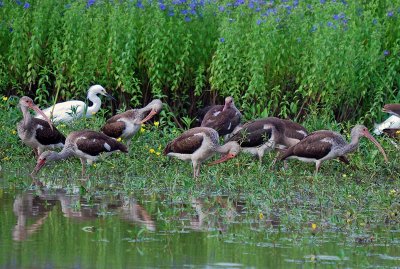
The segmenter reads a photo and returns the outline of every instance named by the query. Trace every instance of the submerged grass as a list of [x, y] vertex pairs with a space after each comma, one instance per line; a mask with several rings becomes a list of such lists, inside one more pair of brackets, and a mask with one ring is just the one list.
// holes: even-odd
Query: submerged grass
[[[37, 177], [51, 188], [60, 187], [70, 189], [76, 185], [83, 185], [87, 195], [110, 194], [162, 194], [167, 201], [190, 200], [190, 197], [199, 197], [211, 195], [228, 195], [245, 201], [247, 208], [257, 218], [278, 216], [285, 227], [293, 231], [311, 228], [312, 223], [319, 229], [366, 229], [384, 224], [398, 225], [400, 221], [400, 171], [398, 165], [399, 153], [386, 138], [378, 138], [388, 155], [390, 162], [385, 164], [379, 153], [371, 143], [362, 141], [359, 150], [350, 156], [351, 166], [345, 166], [337, 161], [327, 161], [322, 167], [318, 176], [314, 177], [314, 165], [290, 160], [288, 170], [283, 170], [280, 162], [274, 169], [269, 166], [275, 154], [266, 157], [261, 168], [255, 159], [243, 154], [229, 162], [210, 167], [203, 165], [199, 179], [192, 179], [192, 169], [190, 163], [164, 157], [161, 153], [166, 144], [180, 133], [179, 129], [169, 127], [162, 117], [157, 124], [148, 124], [134, 139], [128, 154], [116, 153], [89, 167], [87, 172], [90, 176], [87, 182], [80, 182], [81, 165], [78, 159], [73, 158], [55, 163], [43, 169]], [[21, 118], [19, 110], [9, 101], [3, 101], [0, 119], [4, 124], [0, 130], [0, 135], [3, 139], [0, 148], [0, 157], [2, 169], [0, 172], [1, 188], [11, 190], [30, 188], [31, 180], [29, 174], [35, 165], [35, 160], [30, 148], [23, 145], [16, 132], [15, 124]], [[59, 124], [58, 129], [66, 135], [73, 130], [78, 130], [86, 128], [98, 130], [105, 121], [104, 115], [97, 115], [93, 118], [78, 120], [71, 125]], [[318, 129], [312, 120], [304, 124], [310, 130]], [[330, 128], [338, 130], [342, 127], [349, 131], [349, 126], [331, 124]]]

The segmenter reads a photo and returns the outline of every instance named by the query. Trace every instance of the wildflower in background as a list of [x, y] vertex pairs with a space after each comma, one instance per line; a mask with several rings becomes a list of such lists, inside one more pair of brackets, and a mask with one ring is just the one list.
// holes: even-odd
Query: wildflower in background
[[95, 112], [90, 113], [93, 115], [94, 115], [97, 113]]
[[4, 96], [2, 98], [3, 101], [7, 101], [8, 99], [8, 97]]
[[3, 1], [0, 1], [0, 8], [4, 6], [4, 5]]
[[11, 158], [7, 156], [3, 158], [2, 161], [9, 161]]
[[154, 124], [155, 127], [158, 127], [159, 125], [159, 121], [155, 121]]
[[16, 0], [16, 4], [18, 5], [22, 5], [22, 2], [18, 0]]
[[312, 5], [311, 4], [307, 4], [307, 8], [310, 9], [312, 9]]
[[165, 4], [161, 3], [159, 3], [159, 6], [160, 10], [164, 11], [166, 8]]
[[328, 21], [327, 26], [329, 27], [333, 27], [334, 29], [334, 24], [330, 21]]
[[142, 126], [140, 130], [141, 133], [144, 133], [146, 129]]
[[376, 18], [375, 17], [372, 21], [372, 22], [375, 26], [377, 23], [378, 22]]
[[93, 5], [95, 4], [95, 0], [88, 0], [87, 3], [86, 7], [88, 8]]
[[257, 25], [260, 25], [263, 21], [259, 19], [257, 21]]
[[325, 4], [326, 2], [326, 0], [320, 0], [321, 5], [322, 4]]
[[383, 52], [384, 56], [388, 56], [390, 53], [390, 51], [386, 50]]
[[219, 6], [218, 8], [220, 12], [224, 12], [225, 8], [224, 6]]
[[159, 152], [154, 153], [158, 156], [160, 156], [162, 154]]
[[388, 17], [393, 17], [394, 14], [393, 11], [389, 11], [387, 14]]
[[225, 39], [226, 38], [222, 37], [218, 40], [222, 43], [226, 42], [225, 41]]
[[121, 142], [122, 140], [122, 138], [120, 137], [116, 139], [116, 141]]
[[15, 134], [16, 136], [17, 132], [16, 130], [12, 130], [11, 132], [14, 136]]
[[175, 14], [173, 8], [172, 7], [169, 9], [168, 16], [173, 17]]
[[392, 189], [389, 191], [389, 195], [394, 196], [396, 194], [396, 190], [394, 189]]
[[261, 211], [259, 214], [259, 218], [261, 221], [264, 217], [263, 213]]
[[30, 6], [31, 5], [27, 2], [26, 1], [23, 7], [24, 9], [28, 9]]
[[144, 9], [144, 7], [141, 1], [138, 1], [136, 5], [138, 8], [143, 9]]
[[149, 151], [150, 154], [154, 154], [155, 152], [156, 151], [152, 148], [150, 148]]
[[316, 25], [313, 25], [313, 26], [310, 31], [313, 32], [314, 32], [318, 29]]
[[312, 223], [311, 226], [312, 230], [315, 230], [317, 227], [318, 226], [314, 223]]
[[185, 20], [186, 22], [190, 22], [191, 20], [192, 19], [188, 16], [185, 16]]
[[297, 7], [299, 3], [299, 1], [298, 0], [294, 0], [293, 3], [293, 7]]
[[188, 14], [188, 10], [185, 9], [181, 11], [182, 16], [183, 15], [187, 15]]

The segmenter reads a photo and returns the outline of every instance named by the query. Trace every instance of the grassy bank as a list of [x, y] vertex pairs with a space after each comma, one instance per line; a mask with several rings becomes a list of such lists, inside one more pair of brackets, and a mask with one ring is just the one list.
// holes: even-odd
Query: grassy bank
[[[169, 200], [178, 200], [207, 195], [227, 194], [247, 201], [251, 210], [272, 214], [274, 210], [278, 210], [288, 224], [299, 228], [311, 218], [323, 221], [326, 217], [333, 218], [332, 221], [341, 225], [373, 225], [379, 223], [398, 223], [400, 214], [400, 171], [398, 165], [399, 153], [386, 138], [378, 138], [388, 155], [390, 162], [385, 164], [379, 153], [371, 143], [362, 140], [360, 149], [350, 156], [351, 166], [345, 166], [337, 161], [329, 161], [324, 164], [318, 176], [314, 177], [314, 165], [291, 160], [289, 170], [283, 170], [281, 163], [271, 170], [270, 164], [275, 154], [266, 157], [261, 168], [255, 159], [244, 154], [229, 162], [210, 167], [203, 165], [200, 178], [192, 179], [192, 169], [190, 164], [163, 156], [161, 152], [168, 142], [182, 131], [167, 125], [165, 118], [161, 117], [158, 125], [147, 124], [133, 141], [129, 154], [115, 154], [88, 168], [89, 180], [83, 184], [90, 195], [102, 193], [161, 193]], [[0, 145], [0, 157], [2, 169], [0, 175], [2, 188], [10, 190], [28, 188], [31, 182], [29, 175], [35, 164], [33, 152], [19, 140], [15, 127], [16, 122], [21, 118], [20, 112], [13, 104], [13, 100], [2, 101], [0, 119], [4, 123], [0, 131], [0, 135], [3, 139]], [[42, 169], [38, 178], [51, 187], [70, 188], [79, 183], [81, 167], [79, 159], [64, 160]], [[59, 130], [66, 134], [73, 130], [88, 128], [98, 130], [106, 119], [101, 115], [97, 115], [93, 118], [76, 121], [73, 126], [59, 125]], [[311, 119], [303, 124], [310, 130], [320, 129], [320, 122]], [[347, 135], [350, 127], [337, 124], [326, 124], [329, 129], [344, 130]]]

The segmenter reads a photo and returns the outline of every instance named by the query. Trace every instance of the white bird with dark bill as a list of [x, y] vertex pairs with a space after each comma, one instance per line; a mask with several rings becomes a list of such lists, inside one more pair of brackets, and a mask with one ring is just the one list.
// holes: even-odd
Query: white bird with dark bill
[[110, 137], [116, 138], [120, 138], [128, 141], [127, 144], [129, 148], [130, 139], [134, 136], [141, 127], [141, 125], [152, 118], [152, 117], [160, 112], [162, 108], [162, 101], [158, 99], [155, 99], [146, 106], [142, 108], [138, 109], [132, 109], [122, 113], [114, 116], [107, 120], [107, 121], [101, 130], [102, 132]]
[[116, 151], [120, 151], [125, 153], [129, 152], [124, 144], [120, 143], [104, 134], [99, 132], [88, 130], [72, 132], [67, 136], [64, 147], [60, 152], [50, 151], [46, 151], [41, 154], [37, 160], [37, 164], [32, 173], [33, 178], [41, 168], [50, 162], [68, 158], [72, 156], [80, 158], [82, 166], [82, 178], [85, 174], [85, 169], [86, 161], [92, 162], [98, 160], [102, 154], [108, 155]]
[[[19, 105], [23, 114], [23, 119], [17, 125], [18, 134], [23, 143], [28, 146], [32, 148], [35, 154], [36, 158], [45, 150], [59, 148], [63, 148], [65, 140], [65, 136], [56, 129], [52, 124], [49, 118], [36, 106], [31, 98], [25, 96], [19, 99]], [[42, 115], [45, 120], [34, 118], [30, 114], [28, 109], [34, 109], [38, 114]]]
[[[107, 93], [105, 89], [100, 85], [94, 85], [89, 88], [87, 95], [87, 99], [92, 102], [92, 106], [88, 106], [84, 101], [74, 100], [58, 103], [50, 107], [43, 110], [44, 114], [49, 118], [51, 118], [54, 123], [58, 123], [62, 122], [66, 123], [82, 117], [91, 117], [98, 112], [101, 106], [101, 100], [98, 95], [102, 95], [115, 100], [111, 95]], [[43, 116], [39, 114], [35, 118], [42, 118]]]
[[360, 138], [364, 136], [373, 142], [382, 154], [386, 162], [388, 162], [385, 152], [381, 146], [371, 135], [366, 127], [362, 125], [356, 125], [351, 131], [351, 140], [348, 144], [343, 137], [339, 133], [326, 130], [317, 131], [310, 134], [295, 145], [286, 150], [280, 157], [280, 160], [292, 159], [297, 159], [306, 162], [315, 162], [316, 166], [315, 174], [317, 174], [322, 163], [327, 160], [343, 157], [348, 153], [355, 151], [358, 147]]
[[225, 98], [225, 105], [216, 105], [211, 107], [207, 112], [202, 120], [201, 127], [207, 127], [212, 128], [216, 130], [220, 136], [226, 135], [231, 133], [234, 131], [235, 127], [239, 125], [241, 120], [242, 116], [240, 112], [236, 107], [234, 103], [233, 97], [230, 96]]
[[226, 154], [219, 160], [214, 162], [213, 164], [224, 162], [235, 157], [240, 151], [240, 145], [236, 142], [229, 142], [220, 147], [219, 142], [219, 136], [217, 131], [211, 128], [205, 127], [198, 127], [187, 130], [178, 137], [169, 143], [164, 150], [164, 155], [175, 157], [182, 160], [192, 162], [193, 170], [193, 177], [195, 178], [199, 176], [201, 164], [216, 153]]

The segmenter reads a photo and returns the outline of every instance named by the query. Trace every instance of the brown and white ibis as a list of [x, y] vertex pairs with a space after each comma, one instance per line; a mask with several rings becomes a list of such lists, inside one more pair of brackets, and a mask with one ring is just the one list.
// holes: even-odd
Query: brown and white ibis
[[282, 143], [283, 139], [283, 135], [285, 131], [285, 127], [283, 122], [279, 119], [274, 117], [268, 117], [270, 118], [259, 119], [246, 123], [241, 127], [241, 129], [228, 139], [227, 142], [235, 141], [241, 146], [241, 150], [251, 154], [257, 156], [261, 164], [264, 154], [272, 150], [279, 145], [277, 143]]
[[400, 117], [400, 104], [387, 104], [383, 107], [382, 111], [396, 116], [399, 117]]
[[[23, 143], [28, 146], [32, 148], [35, 154], [36, 158], [45, 150], [59, 148], [63, 148], [65, 141], [65, 136], [54, 127], [48, 117], [36, 106], [31, 98], [25, 96], [20, 98], [19, 103], [20, 108], [23, 114], [23, 118], [17, 125], [18, 134]], [[33, 118], [29, 112], [29, 109], [32, 109], [42, 116], [46, 120], [35, 118]]]
[[107, 120], [106, 124], [102, 127], [101, 131], [105, 134], [116, 139], [119, 138], [126, 140], [129, 148], [130, 140], [137, 132], [141, 128], [141, 124], [151, 119], [152, 117], [160, 112], [162, 108], [162, 101], [158, 99], [155, 99], [146, 106], [142, 108], [138, 109], [132, 109], [122, 113], [114, 116]]
[[200, 167], [203, 162], [218, 152], [219, 153], [225, 154], [222, 158], [214, 163], [214, 164], [223, 162], [235, 157], [240, 151], [240, 145], [236, 142], [229, 142], [220, 147], [219, 142], [219, 136], [217, 131], [211, 128], [205, 127], [196, 127], [186, 131], [172, 141], [168, 143], [164, 151], [164, 155], [174, 157], [186, 161], [191, 161], [193, 166], [193, 174], [194, 178], [198, 177], [200, 172]]
[[38, 158], [36, 166], [31, 174], [33, 178], [42, 167], [50, 162], [68, 158], [72, 156], [80, 158], [82, 166], [82, 178], [85, 174], [85, 169], [86, 161], [91, 162], [98, 160], [102, 154], [108, 155], [116, 151], [127, 153], [127, 146], [104, 134], [99, 132], [88, 130], [84, 130], [82, 131], [78, 131], [72, 132], [67, 136], [64, 147], [60, 152], [48, 151], [43, 152]]
[[225, 105], [216, 105], [211, 107], [207, 112], [202, 120], [201, 127], [207, 127], [212, 128], [216, 130], [220, 136], [226, 135], [230, 133], [234, 130], [236, 126], [240, 124], [242, 116], [240, 112], [236, 107], [234, 103], [233, 97], [230, 96], [225, 98]]
[[[55, 123], [65, 122], [69, 122], [82, 117], [91, 117], [98, 112], [101, 106], [101, 100], [98, 95], [102, 95], [115, 100], [111, 95], [107, 93], [105, 89], [100, 85], [94, 85], [89, 88], [87, 95], [87, 99], [93, 104], [89, 107], [84, 101], [76, 100], [72, 100], [55, 104], [55, 105], [50, 107], [43, 110], [43, 113]], [[42, 115], [38, 114], [38, 115], [34, 117], [42, 118]]]
[[372, 141], [383, 155], [386, 162], [388, 161], [385, 152], [381, 146], [371, 135], [366, 127], [362, 125], [356, 125], [351, 131], [351, 140], [348, 144], [340, 133], [327, 130], [322, 130], [314, 132], [310, 134], [295, 145], [289, 148], [280, 156], [280, 160], [292, 159], [297, 159], [306, 162], [315, 162], [316, 166], [315, 174], [317, 174], [320, 166], [324, 161], [336, 158], [340, 158], [348, 153], [355, 151], [358, 147], [359, 141], [361, 137], [365, 137]]

